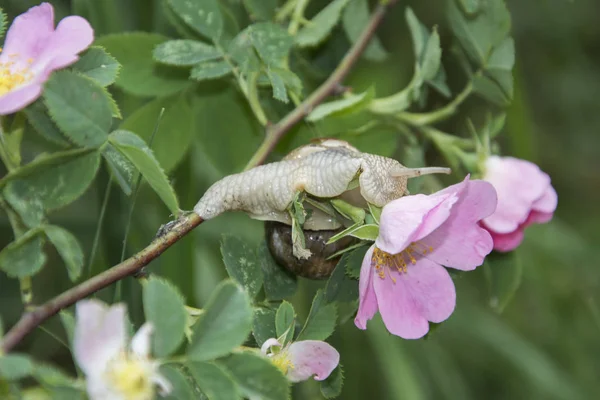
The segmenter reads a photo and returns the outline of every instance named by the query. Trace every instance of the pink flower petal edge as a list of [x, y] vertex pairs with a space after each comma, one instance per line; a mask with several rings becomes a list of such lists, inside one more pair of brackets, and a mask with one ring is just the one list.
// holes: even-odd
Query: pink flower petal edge
[[78, 60], [78, 54], [90, 46], [94, 39], [94, 33], [89, 23], [83, 18], [76, 16], [65, 17], [54, 30], [54, 12], [52, 6], [48, 3], [42, 3], [15, 18], [7, 33], [3, 51], [0, 55], [0, 70], [3, 70], [4, 79], [8, 89], [0, 93], [0, 116], [16, 112], [32, 103], [41, 95], [43, 83], [47, 80], [53, 71], [70, 65]]
[[287, 373], [287, 378], [292, 382], [298, 382], [306, 380], [313, 376], [315, 380], [320, 381], [326, 379], [339, 364], [340, 356], [336, 349], [327, 343], [322, 341], [312, 340], [305, 340], [292, 343], [287, 350], [289, 355], [289, 359], [293, 366]]

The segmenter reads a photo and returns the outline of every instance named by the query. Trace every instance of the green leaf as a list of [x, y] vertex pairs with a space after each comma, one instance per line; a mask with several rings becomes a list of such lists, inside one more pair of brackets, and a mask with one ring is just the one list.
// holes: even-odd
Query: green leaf
[[250, 41], [265, 64], [275, 67], [284, 67], [293, 43], [293, 39], [289, 36], [288, 32], [279, 25], [269, 22], [267, 23], [259, 23], [251, 25], [246, 30]]
[[261, 346], [268, 338], [277, 338], [276, 324], [275, 326], [276, 312], [273, 310], [268, 308], [262, 307], [258, 307], [254, 309], [253, 326], [253, 335], [258, 345]]
[[201, 34], [210, 38], [214, 41], [218, 41], [223, 31], [224, 22], [217, 0], [198, 0], [194, 1], [184, 0], [167, 0], [174, 12], [189, 26]]
[[107, 35], [97, 39], [95, 43], [103, 47], [120, 62], [122, 67], [115, 85], [132, 95], [147, 97], [171, 95], [180, 91], [190, 84], [187, 71], [179, 68], [163, 65], [157, 65], [152, 58], [152, 52], [155, 47], [167, 41], [167, 37], [157, 34], [142, 32], [132, 32]]
[[296, 277], [288, 271], [282, 268], [276, 263], [271, 254], [266, 243], [263, 242], [258, 250], [259, 259], [263, 274], [265, 292], [267, 299], [274, 301], [281, 300], [285, 298], [290, 297], [296, 292], [298, 286]]
[[209, 400], [230, 400], [241, 399], [240, 390], [228, 372], [218, 365], [206, 362], [194, 362], [187, 365], [197, 384]]
[[64, 137], [63, 135], [52, 119], [50, 118], [48, 110], [42, 99], [38, 99], [32, 104], [23, 110], [30, 124], [34, 127], [35, 131], [47, 140], [62, 147], [70, 147], [71, 145]]
[[160, 373], [168, 380], [172, 387], [172, 390], [170, 394], [159, 398], [167, 400], [197, 399], [198, 397], [191, 380], [184, 371], [180, 368], [168, 365], [162, 365], [160, 368]]
[[289, 385], [287, 380], [280, 370], [276, 367], [266, 358], [256, 354], [246, 352], [233, 354], [219, 361], [219, 363], [225, 366], [241, 390], [243, 396], [251, 399], [272, 400], [288, 400], [290, 397], [290, 392]]
[[358, 223], [356, 223], [333, 236], [329, 239], [328, 244], [332, 243], [339, 240], [344, 237], [349, 236], [355, 237], [364, 240], [375, 241], [379, 234], [379, 226], [375, 224], [366, 224], [362, 225]]
[[191, 66], [204, 61], [211, 60], [223, 57], [223, 54], [213, 46], [194, 40], [182, 39], [180, 40], [170, 40], [159, 45], [154, 49], [153, 56], [154, 60], [161, 63], [177, 66]]
[[481, 5], [481, 0], [459, 0], [460, 5], [463, 10], [466, 14], [472, 15], [477, 13]]
[[429, 32], [425, 26], [420, 22], [410, 7], [407, 7], [405, 11], [405, 18], [412, 38], [414, 54], [415, 54], [416, 61], [418, 64], [426, 47], [429, 37]]
[[143, 285], [143, 297], [144, 313], [147, 321], [153, 323], [154, 331], [152, 337], [152, 354], [158, 358], [167, 356], [175, 351], [183, 339], [186, 326], [187, 316], [184, 299], [177, 288], [164, 279], [153, 277]]
[[280, 305], [276, 313], [275, 323], [277, 338], [280, 338], [280, 343], [284, 346], [293, 340], [294, 335], [295, 331], [295, 321], [296, 315], [293, 307], [288, 301], [283, 301]]
[[194, 328], [192, 341], [187, 350], [188, 358], [193, 361], [206, 361], [225, 355], [245, 341], [250, 332], [252, 321], [252, 310], [249, 299], [245, 291], [231, 281], [223, 281], [215, 290], [208, 302], [204, 312], [200, 317]]
[[270, 20], [274, 17], [276, 8], [278, 7], [278, 0], [241, 0], [246, 9], [249, 15], [252, 20]]
[[370, 246], [366, 245], [358, 248], [344, 255], [346, 262], [346, 273], [351, 277], [356, 279], [360, 279], [360, 271], [364, 257]]
[[107, 86], [113, 84], [116, 80], [120, 69], [120, 65], [116, 59], [107, 53], [103, 48], [94, 46], [88, 49], [72, 67], [75, 70], [92, 79], [102, 86]]
[[435, 78], [441, 66], [441, 55], [442, 53], [440, 45], [440, 37], [435, 28], [428, 40], [420, 61], [421, 65], [421, 75], [424, 80], [431, 80]]
[[347, 275], [346, 270], [348, 258], [351, 252], [349, 252], [344, 254], [336, 266], [326, 284], [324, 294], [324, 298], [327, 303], [331, 303], [335, 301], [348, 302], [357, 300], [358, 296], [358, 281]]
[[23, 185], [9, 183], [3, 191], [3, 196], [14, 212], [18, 215], [25, 226], [29, 228], [34, 228], [39, 226], [43, 223], [45, 216], [44, 208], [41, 199], [37, 196], [31, 196], [27, 198], [21, 192], [23, 188]]
[[110, 100], [103, 88], [90, 79], [72, 72], [64, 70], [53, 74], [46, 84], [44, 92], [44, 99], [50, 115], [62, 132], [77, 145], [85, 147], [98, 147], [106, 141], [108, 132], [112, 123], [112, 113]]
[[10, 381], [24, 378], [32, 374], [34, 369], [34, 365], [29, 356], [23, 354], [11, 353], [0, 356], [0, 377]]
[[490, 296], [489, 298], [490, 306], [498, 312], [502, 312], [511, 300], [521, 283], [523, 271], [523, 265], [516, 251], [506, 253], [501, 253], [495, 252], [486, 257], [483, 268], [488, 286]]
[[[139, 108], [127, 118], [119, 128], [133, 132], [149, 143], [157, 123], [158, 128], [151, 145], [154, 154], [158, 162], [166, 172], [172, 171], [182, 160], [190, 148], [194, 134], [193, 125], [194, 116], [189, 102], [184, 94], [180, 94], [173, 97], [158, 98]], [[162, 108], [165, 110], [160, 121], [158, 119]]]
[[132, 188], [134, 184], [136, 176], [137, 176], [135, 166], [113, 146], [109, 142], [103, 149], [102, 154], [114, 179], [128, 197], [132, 192]]
[[75, 319], [72, 313], [66, 310], [61, 310], [59, 313], [60, 319], [68, 339], [68, 343], [72, 346], [73, 344], [75, 328]]
[[267, 72], [271, 85], [273, 89], [273, 98], [274, 98], [282, 102], [288, 104], [289, 100], [287, 92], [283, 78], [276, 72], [269, 69]]
[[335, 328], [337, 317], [337, 309], [335, 304], [327, 304], [322, 290], [318, 290], [313, 300], [312, 306], [304, 326], [295, 341], [308, 340], [325, 340], [332, 334]]
[[[350, 42], [355, 43], [358, 39], [370, 20], [368, 0], [350, 0], [345, 8], [343, 12], [342, 19], [343, 27]], [[388, 55], [378, 38], [374, 36], [369, 43], [362, 55], [367, 60], [378, 62], [385, 60]]]
[[451, 29], [472, 62], [479, 66], [485, 66], [494, 47], [498, 46], [506, 37], [509, 33], [511, 24], [510, 15], [505, 5], [503, 0], [491, 0], [479, 3], [481, 6], [479, 12], [473, 16], [466, 16], [456, 3], [457, 0], [448, 1], [448, 16]]
[[[28, 175], [19, 179], [12, 179], [4, 190], [13, 192], [7, 199], [19, 214], [26, 219], [26, 210], [32, 206], [35, 210], [40, 206], [36, 204], [39, 200], [44, 210], [53, 210], [67, 205], [82, 195], [93, 180], [99, 166], [99, 154], [95, 152], [85, 154], [79, 153], [75, 158], [73, 152], [67, 152], [60, 154], [56, 154], [44, 159], [32, 162], [32, 166], [27, 170]], [[12, 201], [20, 198], [20, 203]], [[54, 164], [61, 160], [63, 164]]]
[[42, 233], [39, 229], [32, 229], [27, 232], [16, 240], [10, 243], [0, 251], [0, 269], [4, 271], [9, 277], [17, 278], [21, 278], [35, 275], [42, 268], [46, 261], [46, 256], [43, 252], [44, 239]]
[[[473, 77], [473, 86], [474, 92], [488, 101], [501, 107], [505, 107], [510, 103], [512, 96], [512, 87], [508, 81], [503, 84], [510, 88], [511, 92], [510, 96], [502, 90], [498, 83], [489, 77], [487, 76], [477, 75]], [[511, 81], [512, 83], [512, 77], [510, 77]]]
[[0, 8], [0, 36], [1, 38], [4, 34], [6, 29], [7, 21], [7, 16], [5, 12], [4, 12], [2, 8]]
[[350, 0], [334, 0], [324, 8], [298, 32], [295, 38], [295, 43], [301, 47], [315, 46], [324, 41], [331, 32], [340, 19], [342, 11], [349, 1]]
[[235, 236], [223, 235], [221, 243], [221, 252], [225, 266], [230, 277], [244, 288], [251, 299], [254, 299], [261, 289], [263, 282], [263, 278], [259, 261], [255, 250], [248, 245], [248, 243]]
[[355, 112], [368, 105], [374, 94], [372, 90], [371, 90], [358, 94], [352, 94], [347, 96], [342, 99], [320, 104], [319, 106], [315, 107], [311, 113], [307, 116], [306, 120], [312, 122], [317, 121], [329, 116], [345, 113]]
[[218, 61], [206, 61], [195, 65], [191, 70], [190, 77], [193, 79], [200, 81], [204, 80], [217, 79], [225, 76], [231, 73], [234, 69], [232, 67], [227, 61], [222, 60]]
[[108, 140], [126, 157], [131, 161], [173, 214], [177, 215], [179, 212], [179, 207], [177, 198], [164, 172], [158, 163], [152, 152], [141, 138], [133, 133], [127, 131], [119, 130], [111, 133]]
[[53, 225], [44, 225], [44, 231], [49, 240], [54, 246], [65, 263], [69, 277], [72, 281], [76, 281], [80, 275], [84, 262], [84, 256], [83, 251], [76, 237], [72, 233], [61, 227]]
[[344, 377], [342, 364], [338, 364], [336, 368], [329, 376], [329, 377], [320, 383], [320, 387], [322, 395], [327, 399], [337, 398], [341, 393]]

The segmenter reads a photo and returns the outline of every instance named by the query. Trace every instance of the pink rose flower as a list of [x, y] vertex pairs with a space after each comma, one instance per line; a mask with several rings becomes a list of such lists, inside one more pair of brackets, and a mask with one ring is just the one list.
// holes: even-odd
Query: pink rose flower
[[361, 267], [359, 286], [359, 309], [354, 322], [359, 329], [366, 329], [366, 324], [378, 310], [386, 327], [392, 334], [408, 339], [422, 338], [429, 331], [429, 322], [439, 323], [447, 319], [454, 310], [456, 299], [455, 287], [451, 278], [444, 266], [461, 270], [472, 270], [483, 263], [484, 257], [492, 251], [493, 243], [490, 234], [479, 226], [479, 221], [494, 212], [497, 200], [495, 190], [491, 184], [478, 180], [471, 181], [468, 176], [464, 181], [431, 195], [421, 195], [405, 196], [386, 205], [383, 209], [380, 221], [380, 233], [373, 246], [367, 251]]
[[557, 194], [551, 184], [550, 177], [536, 165], [527, 161], [510, 157], [490, 156], [486, 162], [485, 180], [491, 183], [496, 189], [498, 196], [498, 204], [495, 213], [484, 219], [482, 224], [492, 235], [494, 242], [494, 249], [503, 252], [514, 250], [523, 240], [525, 227], [534, 223], [544, 223], [550, 221], [557, 206]]
[[284, 346], [275, 338], [270, 338], [264, 342], [261, 348], [261, 353], [270, 359], [272, 363], [282, 371], [289, 381], [294, 382], [304, 381], [314, 376], [315, 380], [320, 381], [325, 380], [339, 364], [340, 355], [335, 348], [325, 342], [316, 340], [308, 340], [295, 342]]
[[64, 18], [54, 29], [54, 14], [53, 7], [48, 3], [42, 3], [15, 18], [7, 33], [5, 42], [0, 57], [0, 115], [10, 114], [22, 109], [37, 99], [42, 94], [43, 86], [52, 72], [70, 65], [79, 59], [77, 54], [89, 47], [94, 38], [92, 28], [86, 20], [78, 16], [71, 16]]

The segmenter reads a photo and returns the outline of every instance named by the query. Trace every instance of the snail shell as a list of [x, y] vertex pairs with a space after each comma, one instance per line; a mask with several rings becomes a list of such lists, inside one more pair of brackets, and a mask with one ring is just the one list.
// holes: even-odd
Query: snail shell
[[293, 254], [293, 248], [291, 230], [290, 226], [279, 222], [267, 221], [265, 224], [265, 233], [268, 247], [273, 257], [277, 263], [296, 275], [311, 279], [324, 279], [330, 276], [338, 262], [340, 257], [338, 257], [328, 260], [327, 258], [339, 251], [359, 241], [352, 237], [345, 237], [331, 244], [327, 245], [327, 241], [334, 235], [340, 232], [342, 229], [332, 230], [322, 230], [316, 231], [308, 230], [304, 230], [306, 248], [311, 251], [312, 255], [306, 259], [302, 259], [296, 258]]

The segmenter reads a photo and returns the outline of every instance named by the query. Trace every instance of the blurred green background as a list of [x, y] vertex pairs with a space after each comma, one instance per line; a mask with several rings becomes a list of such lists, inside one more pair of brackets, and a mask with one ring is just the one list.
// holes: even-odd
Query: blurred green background
[[[530, 227], [518, 254], [523, 270], [521, 286], [501, 315], [492, 310], [483, 268], [456, 279], [458, 300], [455, 313], [425, 340], [407, 341], [388, 335], [377, 317], [366, 332], [357, 330], [350, 319], [338, 328], [330, 342], [341, 352], [346, 378], [341, 399], [559, 399], [598, 398], [600, 392], [600, 319], [598, 247], [600, 240], [600, 173], [600, 23], [600, 3], [596, 0], [511, 0], [507, 2], [513, 21], [512, 33], [516, 43], [515, 95], [501, 142], [503, 153], [535, 161], [549, 174], [559, 195], [559, 207], [551, 224]], [[191, 105], [194, 118], [188, 125], [195, 132], [188, 154], [170, 174], [184, 209], [190, 209], [212, 182], [243, 167], [263, 137], [242, 96], [224, 82], [199, 86], [200, 100]], [[229, 214], [202, 225], [151, 264], [150, 271], [168, 277], [184, 292], [189, 304], [201, 307], [218, 281], [226, 276], [218, 250], [221, 233], [235, 233], [254, 243], [262, 239], [262, 224], [243, 215]], [[386, 19], [378, 34], [391, 57], [383, 63], [360, 62], [345, 83], [359, 91], [375, 84], [378, 96], [396, 92], [409, 81], [413, 63], [410, 38], [404, 22], [404, 7], [410, 5], [427, 26], [438, 25], [445, 50], [452, 41], [443, 14], [443, 1], [400, 1]], [[116, 32], [139, 30], [175, 35], [162, 14], [159, 1], [139, 0], [72, 1], [73, 6], [85, 7], [98, 36]], [[75, 232], [89, 254], [109, 176], [104, 167], [87, 193], [74, 204], [52, 215], [50, 220]], [[99, 253], [90, 273], [96, 273], [119, 261], [130, 200], [114, 187], [103, 226]], [[142, 187], [135, 209], [126, 255], [131, 255], [151, 241], [159, 226], [169, 220], [168, 212], [148, 187]], [[18, 349], [32, 352], [38, 359], [52, 360], [66, 369], [73, 370], [69, 352], [52, 334], [64, 340], [65, 335], [56, 317], [31, 334]], [[57, 254], [51, 252], [43, 272], [34, 278], [34, 298], [40, 302], [71, 286]], [[17, 282], [0, 275], [0, 310], [5, 326], [12, 326], [21, 312]], [[351, 139], [364, 151], [397, 154], [395, 132], [377, 131]], [[291, 131], [273, 160], [294, 145], [328, 133], [331, 127], [302, 125]], [[470, 98], [455, 118], [440, 126], [448, 131], [466, 134], [465, 115], [491, 107], [475, 96]], [[323, 71], [334, 66], [348, 46], [340, 34], [316, 54]], [[123, 282], [124, 299], [129, 302], [131, 316], [138, 324], [142, 319], [139, 283], [130, 278]], [[301, 289], [293, 300], [300, 315], [307, 316], [313, 291], [323, 283], [301, 280]], [[30, 0], [0, 0], [0, 6], [13, 17], [38, 3]], [[125, 117], [146, 101], [115, 91]], [[309, 382], [294, 387], [295, 399], [321, 398], [316, 384]], [[444, 56], [453, 93], [460, 91], [465, 79], [453, 71], [449, 54]], [[3, 247], [13, 239], [6, 216], [0, 216], [0, 243]], [[58, 18], [71, 13], [71, 1], [52, 1]], [[26, 140], [33, 153], [48, 144], [27, 136]], [[111, 300], [114, 287], [99, 294]], [[237, 0], [222, 0], [234, 6]], [[314, 86], [323, 76], [314, 76]]]

